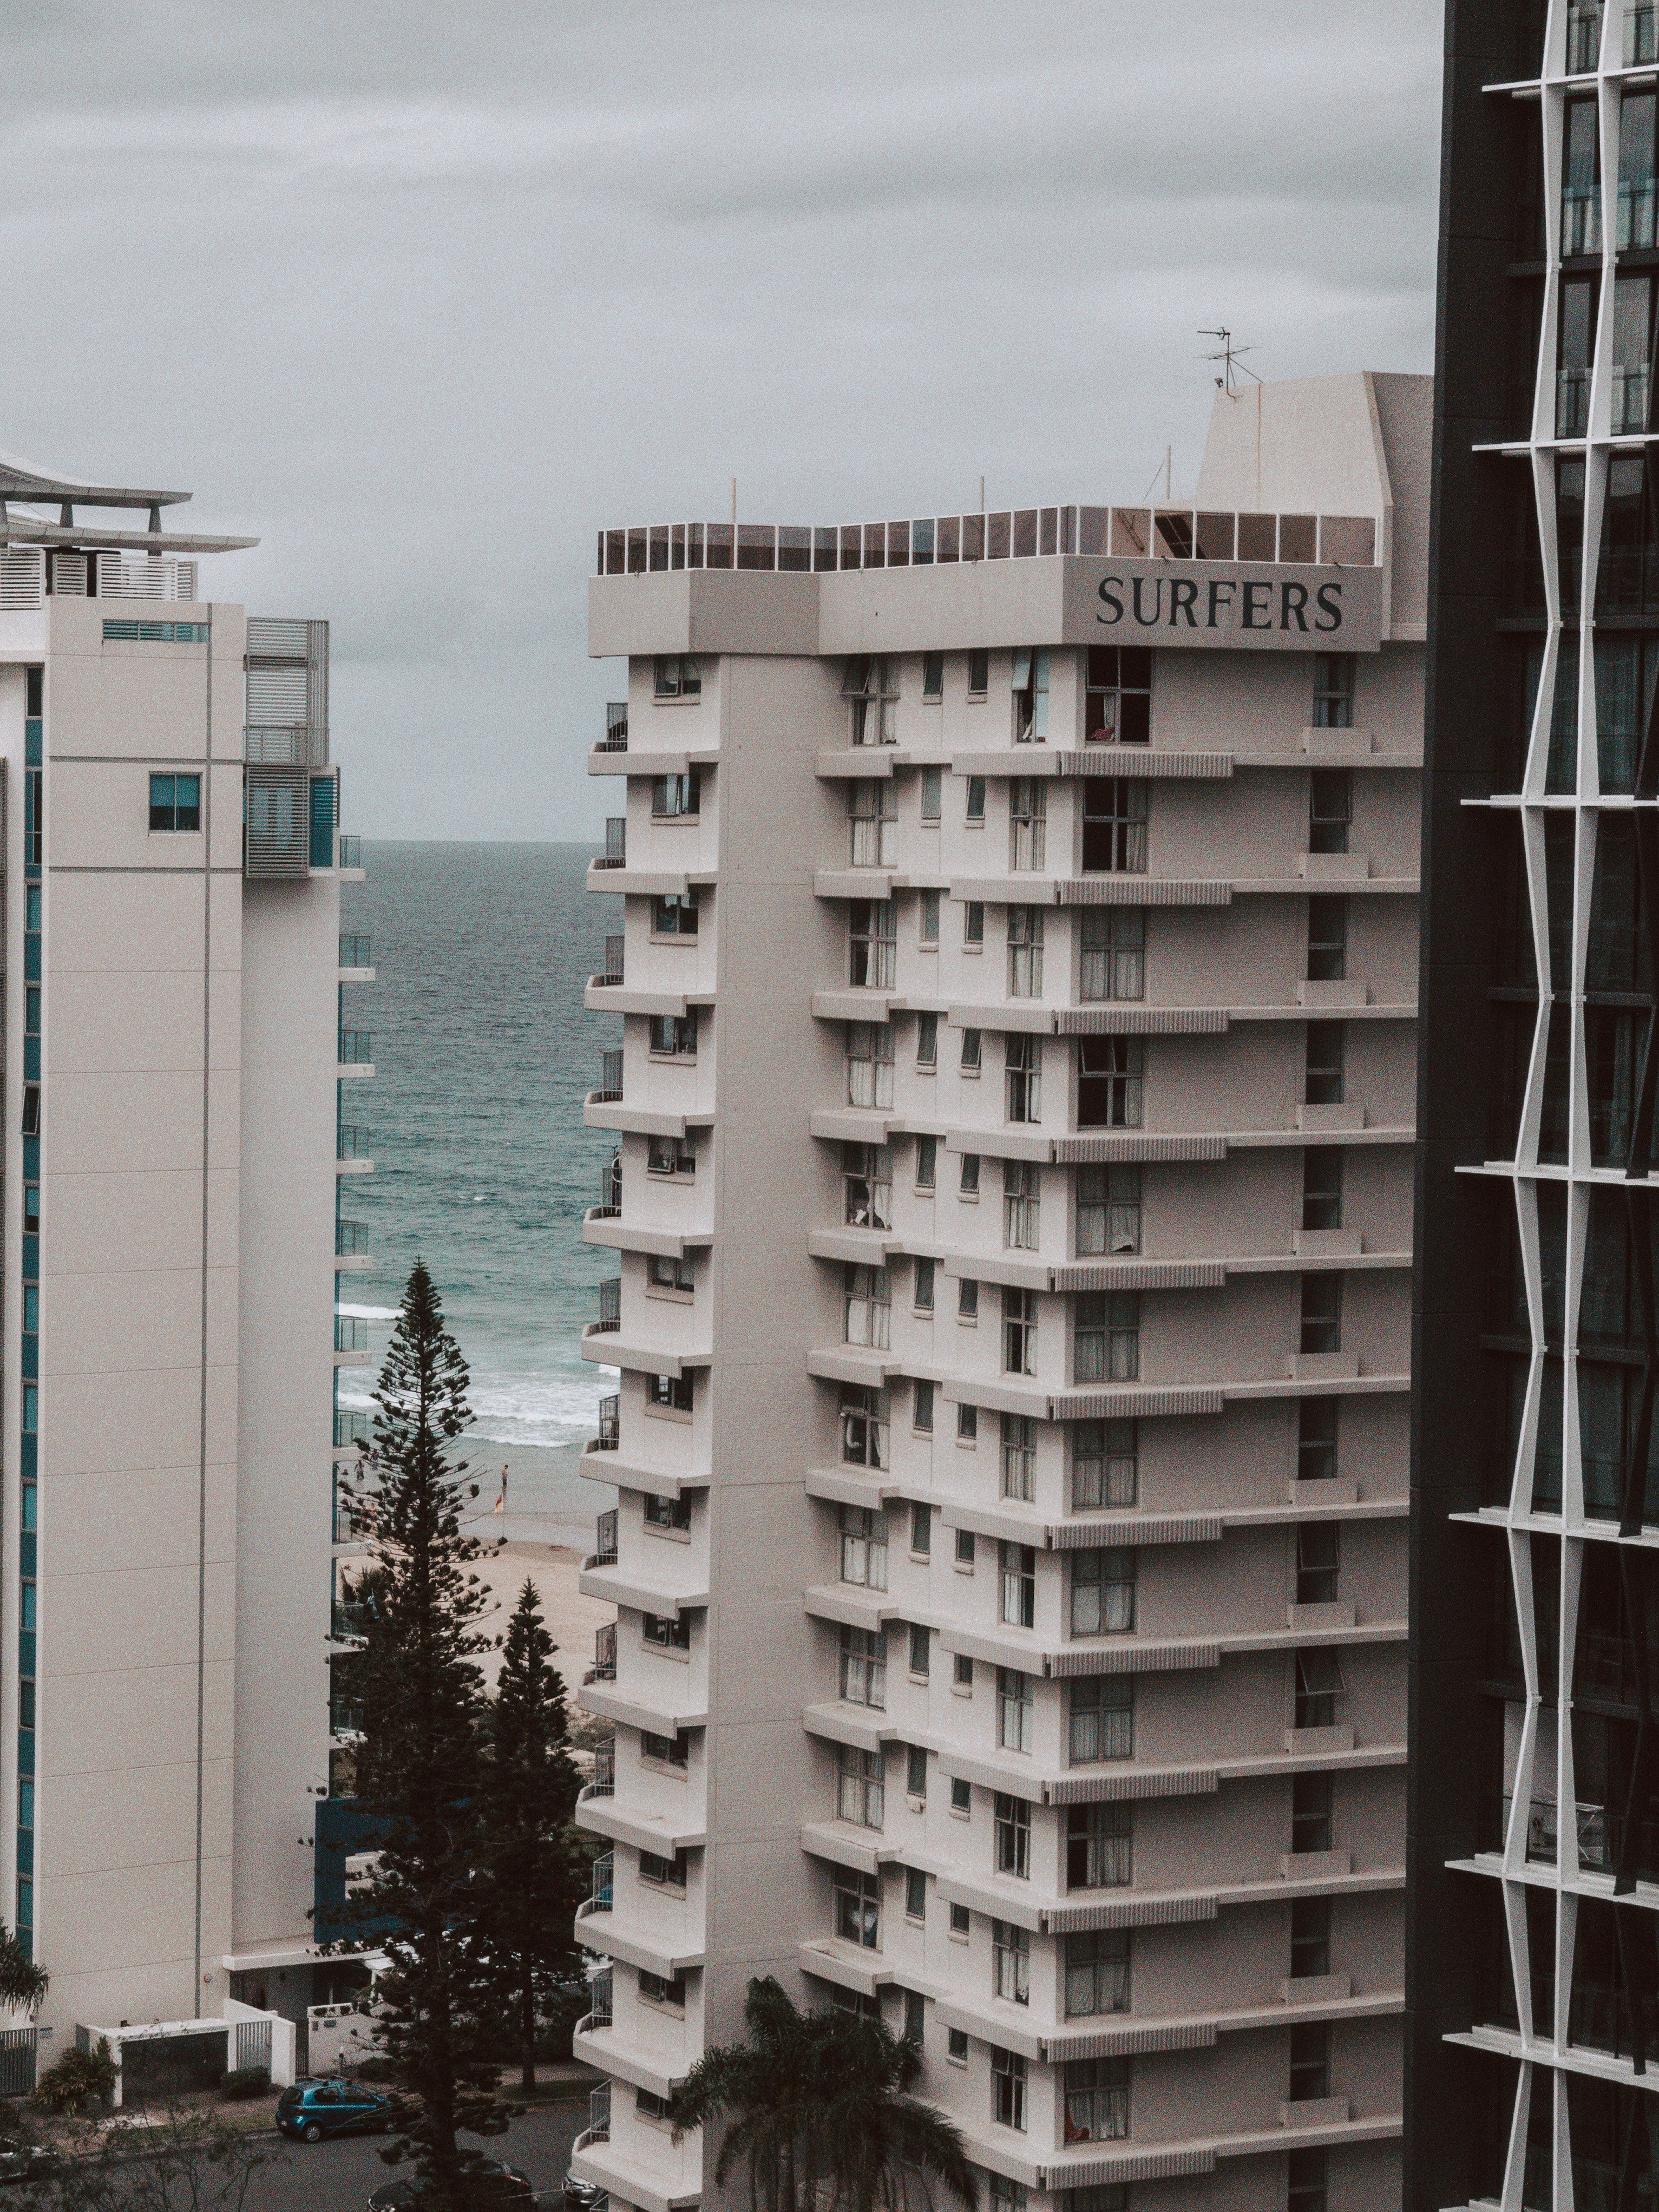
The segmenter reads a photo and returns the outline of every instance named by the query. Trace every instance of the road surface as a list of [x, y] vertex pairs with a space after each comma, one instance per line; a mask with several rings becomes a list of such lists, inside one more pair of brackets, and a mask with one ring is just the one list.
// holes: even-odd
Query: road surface
[[[370, 2191], [409, 2168], [388, 2168], [378, 2156], [380, 2139], [359, 2136], [312, 2146], [284, 2142], [263, 2144], [273, 2159], [252, 2176], [245, 2212], [363, 2212]], [[587, 2124], [587, 2100], [581, 2100], [538, 2106], [512, 2123], [507, 2135], [480, 2145], [487, 2153], [525, 2171], [538, 2191], [556, 2189], [563, 2180], [574, 2138]]]

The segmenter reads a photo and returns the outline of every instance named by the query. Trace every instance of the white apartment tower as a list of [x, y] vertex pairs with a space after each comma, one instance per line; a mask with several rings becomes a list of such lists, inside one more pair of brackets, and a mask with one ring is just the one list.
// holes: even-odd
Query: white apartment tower
[[0, 468], [0, 751], [4, 788], [3, 1498], [3, 1851], [11, 1866], [7, 1912], [52, 1979], [40, 2021], [43, 2060], [84, 2030], [221, 2020], [231, 1997], [278, 2009], [276, 1972], [295, 1967], [291, 2007], [301, 2020], [308, 1989], [313, 1808], [329, 1787], [329, 1682], [339, 883], [354, 842], [338, 837], [337, 772], [328, 764], [326, 623], [264, 620], [198, 595], [198, 558], [255, 542], [164, 531], [163, 513], [189, 495], [78, 483], [9, 463]]
[[641, 2212], [714, 2203], [711, 2144], [672, 2139], [664, 2102], [703, 2049], [736, 2038], [750, 1975], [774, 1972], [804, 2002], [870, 2008], [921, 2045], [924, 2092], [957, 2122], [1002, 2212], [1370, 2211], [1399, 2199], [1406, 1572], [1416, 935], [1430, 387], [1425, 378], [1353, 374], [1218, 398], [1190, 509], [1062, 507], [820, 530], [692, 525], [604, 532], [590, 599], [590, 651], [629, 659], [628, 700], [589, 765], [626, 789], [592, 888], [625, 897], [625, 927], [586, 996], [624, 1023], [586, 1121], [617, 1134], [617, 1159], [585, 1234], [620, 1255], [584, 1349], [622, 1374], [585, 1467], [620, 1492], [583, 1583], [618, 1606], [581, 1698], [617, 1729], [577, 1817], [611, 1844], [579, 1929], [604, 1966], [576, 2048], [608, 2074], [575, 2169]]

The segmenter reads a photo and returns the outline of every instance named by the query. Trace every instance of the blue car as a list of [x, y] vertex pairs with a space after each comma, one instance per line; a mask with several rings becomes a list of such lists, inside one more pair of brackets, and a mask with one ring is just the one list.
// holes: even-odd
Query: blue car
[[276, 2123], [280, 2133], [313, 2144], [328, 2137], [358, 2132], [384, 2132], [389, 2124], [389, 2101], [385, 2094], [362, 2083], [343, 2078], [301, 2079], [283, 2090], [276, 2101]]

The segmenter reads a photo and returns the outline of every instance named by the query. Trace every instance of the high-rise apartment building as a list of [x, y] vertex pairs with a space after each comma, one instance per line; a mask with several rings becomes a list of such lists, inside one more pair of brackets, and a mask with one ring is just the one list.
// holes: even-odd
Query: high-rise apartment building
[[0, 479], [0, 737], [4, 799], [3, 1526], [0, 1709], [9, 1750], [0, 1781], [8, 1911], [52, 1981], [40, 2021], [46, 2057], [86, 2028], [221, 2017], [228, 1996], [302, 2016], [310, 1992], [313, 1809], [328, 1787], [332, 1337], [338, 1062], [368, 1057], [337, 1042], [342, 839], [328, 747], [326, 623], [260, 619], [198, 595], [198, 559], [254, 542], [168, 532], [162, 515], [188, 495], [83, 484], [7, 464]]
[[1655, 982], [1659, 889], [1659, 505], [1655, 494], [1656, 11], [1631, 0], [1454, 0], [1449, 9], [1427, 747], [1419, 1413], [1415, 1437], [1406, 2202], [1413, 2212], [1489, 2201], [1511, 2212], [1624, 2212], [1659, 2195], [1659, 1442], [1655, 1426]]
[[620, 1491], [583, 1583], [618, 1606], [581, 1698], [617, 1729], [577, 1817], [610, 1843], [579, 1931], [605, 1966], [576, 2047], [608, 2075], [575, 2169], [641, 2212], [715, 2201], [711, 2144], [672, 2137], [665, 2102], [702, 2050], [738, 2037], [750, 1977], [775, 1972], [802, 2000], [874, 2009], [923, 2051], [923, 2091], [960, 2125], [994, 2206], [1085, 2212], [1180, 2205], [1368, 2212], [1399, 2194], [1408, 1371], [1419, 813], [1430, 396], [1425, 378], [1352, 375], [1218, 398], [1192, 509], [1054, 507], [823, 530], [687, 525], [605, 532], [590, 599], [590, 650], [629, 659], [628, 696], [590, 763], [627, 793], [590, 881], [626, 906], [587, 1002], [623, 1018], [586, 1116], [618, 1144], [586, 1237], [619, 1254], [584, 1350], [621, 1371], [586, 1468]]

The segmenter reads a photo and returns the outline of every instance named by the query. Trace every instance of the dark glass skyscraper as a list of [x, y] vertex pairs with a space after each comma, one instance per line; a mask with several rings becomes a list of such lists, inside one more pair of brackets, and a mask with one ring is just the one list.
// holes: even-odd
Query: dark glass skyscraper
[[1659, 416], [1656, 416], [1656, 7], [1626, 0], [1449, 0], [1448, 27], [1436, 421], [1436, 546], [1430, 582], [1414, 1480], [1406, 2201], [1412, 2212], [1492, 2200], [1511, 2212], [1644, 2212], [1659, 2196], [1659, 1431], [1656, 1423], [1659, 907]]

